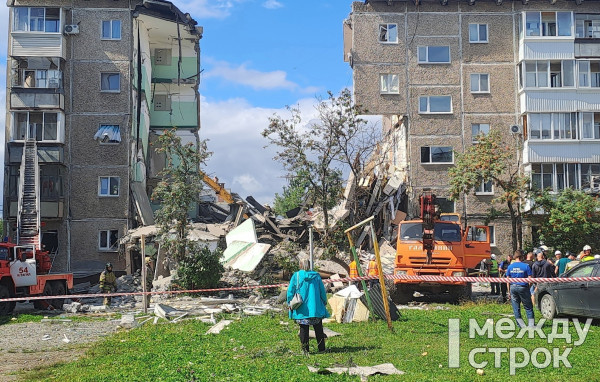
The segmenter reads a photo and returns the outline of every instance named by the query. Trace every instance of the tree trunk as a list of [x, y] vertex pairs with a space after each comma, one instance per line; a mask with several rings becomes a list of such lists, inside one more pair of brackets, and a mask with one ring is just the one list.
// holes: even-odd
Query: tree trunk
[[514, 253], [519, 247], [519, 243], [517, 231], [517, 221], [518, 219], [512, 202], [508, 200], [507, 205], [509, 210], [511, 222], [512, 232], [511, 239], [512, 237], [512, 252]]

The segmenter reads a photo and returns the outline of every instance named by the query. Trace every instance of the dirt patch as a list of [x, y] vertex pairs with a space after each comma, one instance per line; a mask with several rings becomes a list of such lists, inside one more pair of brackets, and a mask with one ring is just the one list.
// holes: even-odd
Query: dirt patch
[[109, 321], [69, 322], [54, 320], [51, 322], [11, 324], [2, 325], [2, 336], [0, 336], [0, 357], [2, 361], [0, 365], [0, 381], [15, 381], [19, 379], [14, 375], [20, 371], [29, 370], [62, 362], [70, 362], [82, 356], [88, 348], [89, 344], [115, 332], [118, 323]]

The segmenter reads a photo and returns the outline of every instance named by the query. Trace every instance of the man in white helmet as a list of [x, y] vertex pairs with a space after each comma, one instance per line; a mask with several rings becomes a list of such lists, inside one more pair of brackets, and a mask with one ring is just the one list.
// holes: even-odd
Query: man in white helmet
[[594, 259], [594, 257], [591, 252], [591, 246], [587, 245], [586, 244], [583, 248], [583, 255], [581, 259], [581, 262], [589, 261]]

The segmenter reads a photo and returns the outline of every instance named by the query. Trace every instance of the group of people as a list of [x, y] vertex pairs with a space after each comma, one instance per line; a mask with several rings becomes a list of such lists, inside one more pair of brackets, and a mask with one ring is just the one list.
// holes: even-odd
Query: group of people
[[[550, 260], [546, 254], [548, 247], [543, 247], [537, 248], [530, 252], [525, 256], [522, 250], [516, 250], [513, 256], [509, 255], [507, 259], [499, 266], [500, 275], [509, 278], [552, 278], [557, 277], [575, 265], [581, 262], [592, 260], [596, 258], [591, 252], [591, 246], [585, 245], [579, 256], [575, 256], [572, 252], [567, 252], [564, 258], [560, 250], [555, 250], [555, 261]], [[501, 288], [504, 302], [506, 299], [506, 291], [507, 287], [516, 321], [520, 327], [526, 326], [521, 315], [520, 305], [523, 305], [528, 322], [527, 326], [534, 326], [534, 311], [533, 309], [536, 284], [522, 281], [517, 282], [501, 283]]]
[[[567, 251], [564, 256], [560, 250], [554, 251], [554, 259], [550, 259], [547, 254], [548, 248], [545, 246], [541, 246], [526, 254], [522, 262], [530, 267], [532, 272], [532, 278], [551, 278], [559, 276], [580, 262], [594, 259], [595, 257], [591, 252], [591, 246], [585, 245], [579, 255], [576, 256], [573, 252]], [[492, 254], [489, 259], [482, 260], [480, 267], [480, 274], [491, 277], [503, 277], [507, 276], [507, 268], [515, 259], [515, 255], [509, 255], [503, 260], [498, 262], [495, 254]], [[504, 283], [492, 282], [490, 285], [492, 295], [501, 295], [504, 303], [507, 299], [507, 285]], [[532, 286], [531, 294], [535, 293]]]

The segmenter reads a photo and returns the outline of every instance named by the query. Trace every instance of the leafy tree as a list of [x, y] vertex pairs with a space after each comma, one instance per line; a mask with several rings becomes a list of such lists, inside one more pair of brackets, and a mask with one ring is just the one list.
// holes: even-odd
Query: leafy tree
[[182, 261], [186, 256], [188, 249], [193, 247], [188, 238], [190, 224], [188, 213], [193, 203], [197, 201], [199, 193], [202, 189], [202, 181], [203, 177], [200, 168], [211, 154], [207, 150], [206, 141], [199, 141], [198, 148], [192, 143], [182, 144], [181, 138], [177, 136], [175, 130], [167, 130], [158, 138], [159, 146], [155, 151], [165, 154], [167, 162], [165, 167], [159, 174], [162, 178], [152, 194], [152, 200], [158, 200], [161, 206], [156, 213], [156, 221], [159, 226], [159, 234], [168, 255], [178, 262]]
[[184, 289], [197, 289], [212, 288], [216, 287], [224, 270], [223, 266], [219, 261], [223, 254], [221, 248], [213, 251], [197, 242], [191, 240], [188, 247], [188, 254], [179, 263], [177, 274], [177, 281]]
[[598, 234], [600, 227], [600, 200], [584, 192], [567, 188], [557, 194], [552, 194], [545, 190], [535, 197], [535, 205], [542, 214], [538, 222], [540, 239], [548, 246], [564, 250], [579, 251], [586, 244], [590, 244], [595, 251], [600, 248], [600, 238]]
[[[325, 238], [330, 230], [327, 211], [338, 203], [342, 196], [342, 170], [346, 165], [355, 176], [355, 181], [358, 181], [362, 165], [372, 152], [378, 140], [373, 139], [373, 129], [369, 129], [366, 121], [359, 116], [367, 112], [354, 102], [350, 91], [345, 89], [336, 97], [329, 91], [327, 100], [320, 99], [316, 109], [318, 117], [305, 123], [298, 107], [286, 106], [291, 115], [288, 120], [276, 114], [269, 119], [269, 126], [262, 133], [263, 137], [267, 138], [271, 144], [279, 147], [276, 158], [290, 174], [302, 174], [298, 179], [299, 183], [306, 182], [305, 196], [308, 204], [320, 206], [324, 213]], [[294, 191], [299, 194], [301, 185]]]
[[284, 216], [286, 212], [302, 205], [305, 199], [309, 183], [305, 174], [301, 171], [299, 171], [289, 179], [287, 187], [284, 187], [282, 195], [275, 194], [273, 210], [279, 215]]
[[499, 194], [493, 199], [493, 203], [502, 203], [507, 207], [511, 222], [512, 230], [512, 245], [513, 251], [522, 247], [522, 221], [521, 200], [528, 192], [529, 179], [522, 174], [519, 155], [520, 149], [514, 142], [503, 142], [501, 133], [497, 130], [493, 130], [487, 135], [480, 134], [477, 138], [479, 142], [467, 148], [464, 153], [455, 153], [455, 166], [449, 170], [451, 199], [457, 200], [462, 193], [468, 193], [474, 191], [480, 186], [482, 181], [491, 181]]

